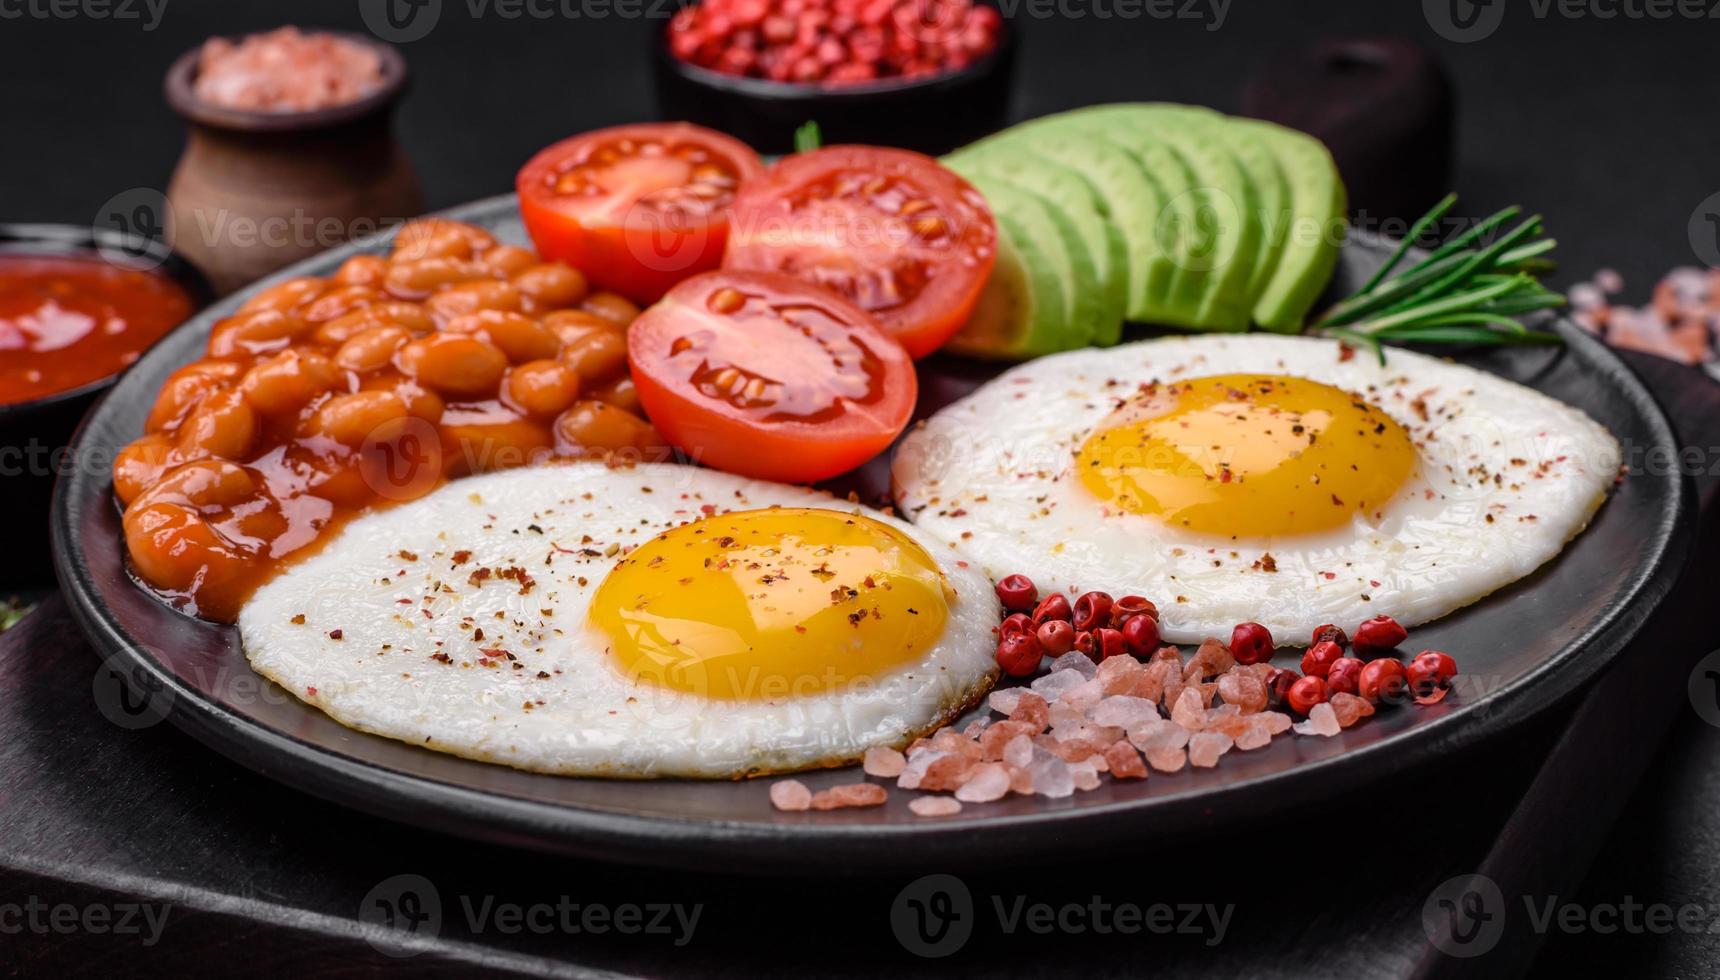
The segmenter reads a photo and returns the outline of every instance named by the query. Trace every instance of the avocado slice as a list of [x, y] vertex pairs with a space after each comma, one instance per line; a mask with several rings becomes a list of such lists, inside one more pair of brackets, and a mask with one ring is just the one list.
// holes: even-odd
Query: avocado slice
[[987, 358], [1026, 358], [1065, 349], [1070, 331], [1066, 328], [1071, 298], [1066, 296], [1065, 283], [1073, 284], [1057, 229], [1043, 200], [1000, 180], [979, 176], [968, 178], [990, 203], [998, 229], [997, 252], [994, 268], [966, 325], [943, 348], [949, 352]]
[[1164, 190], [1165, 198], [1153, 224], [1158, 246], [1176, 265], [1168, 297], [1161, 305], [1157, 322], [1198, 329], [1246, 330], [1252, 308], [1247, 288], [1260, 252], [1261, 229], [1251, 218], [1258, 211], [1257, 194], [1227, 142], [1213, 135], [1211, 123], [1223, 119], [1218, 113], [1199, 107], [1141, 103], [1094, 106], [1039, 119], [1017, 127], [1017, 132], [1096, 135], [1130, 149]]
[[1070, 251], [1073, 256], [1077, 247], [1084, 251], [1094, 270], [1097, 288], [1090, 292], [1091, 301], [1075, 312], [1093, 326], [1088, 344], [1108, 347], [1120, 341], [1128, 284], [1127, 248], [1117, 226], [1101, 213], [1094, 188], [1075, 171], [1025, 148], [990, 149], [955, 155], [943, 161], [958, 173], [989, 176], [1038, 195], [1051, 205], [1052, 216], [1075, 240]]
[[1036, 131], [1033, 121], [994, 135], [956, 152], [951, 159], [1029, 152], [1077, 172], [1094, 188], [1100, 210], [1123, 239], [1128, 269], [1128, 289], [1123, 311], [1128, 319], [1143, 322], [1168, 322], [1163, 307], [1164, 288], [1175, 269], [1169, 256], [1163, 253], [1154, 234], [1154, 222], [1166, 199], [1160, 184], [1143, 166], [1138, 156], [1104, 138], [1069, 139], [1067, 135]]
[[1259, 140], [1277, 160], [1286, 181], [1290, 218], [1282, 231], [1283, 245], [1275, 270], [1255, 304], [1254, 318], [1261, 326], [1284, 333], [1298, 330], [1333, 274], [1346, 230], [1347, 194], [1330, 152], [1320, 141], [1304, 133], [1264, 121], [1234, 117], [1231, 124]]

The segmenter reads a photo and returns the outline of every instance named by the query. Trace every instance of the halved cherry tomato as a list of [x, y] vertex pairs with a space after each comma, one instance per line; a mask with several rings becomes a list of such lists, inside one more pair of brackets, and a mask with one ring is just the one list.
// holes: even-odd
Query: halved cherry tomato
[[643, 305], [654, 302], [679, 280], [720, 265], [729, 230], [729, 209], [738, 186], [764, 169], [755, 151], [731, 137], [686, 123], [622, 125], [565, 139], [539, 152], [519, 172], [516, 181], [523, 221], [543, 259], [573, 264], [600, 287], [618, 292]]
[[628, 331], [629, 362], [640, 402], [660, 433], [694, 460], [736, 474], [785, 482], [811, 482], [848, 471], [885, 450], [906, 425], [917, 396], [917, 378], [908, 354], [866, 312], [831, 293], [781, 274], [719, 271], [687, 279], [633, 322]]
[[734, 203], [731, 234], [724, 268], [784, 272], [835, 291], [871, 313], [917, 359], [934, 351], [967, 322], [995, 262], [996, 224], [982, 195], [963, 179], [928, 157], [911, 151], [855, 146], [835, 146], [786, 157], [742, 188]]

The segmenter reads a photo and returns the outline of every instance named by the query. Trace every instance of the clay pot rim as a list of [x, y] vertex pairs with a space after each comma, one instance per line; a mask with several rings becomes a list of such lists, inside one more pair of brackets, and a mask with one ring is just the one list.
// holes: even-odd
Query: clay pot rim
[[[397, 48], [365, 34], [317, 28], [306, 33], [326, 34], [366, 46], [377, 52], [381, 60], [382, 84], [375, 92], [352, 102], [320, 109], [292, 112], [232, 109], [208, 102], [195, 95], [194, 83], [203, 46], [199, 44], [178, 57], [167, 71], [164, 82], [165, 96], [170, 106], [180, 115], [193, 123], [223, 129], [248, 132], [287, 132], [327, 128], [351, 122], [386, 111], [403, 95], [408, 81], [407, 64]], [[225, 38], [236, 43], [250, 34]]]

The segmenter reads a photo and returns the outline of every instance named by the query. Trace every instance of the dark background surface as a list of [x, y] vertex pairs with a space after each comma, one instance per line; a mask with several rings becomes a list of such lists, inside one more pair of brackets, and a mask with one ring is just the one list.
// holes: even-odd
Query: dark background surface
[[[129, 894], [137, 883], [100, 875], [160, 873], [168, 889], [227, 883], [221, 896], [169, 893], [188, 910], [175, 926], [201, 944], [206, 965], [365, 969], [385, 962], [344, 922], [370, 885], [403, 871], [433, 876], [445, 899], [497, 890], [496, 881], [538, 880], [543, 895], [571, 894], [584, 901], [706, 901], [710, 944], [678, 952], [614, 940], [502, 941], [507, 956], [544, 951], [606, 969], [757, 974], [785, 966], [769, 954], [777, 946], [807, 950], [794, 967], [940, 973], [940, 961], [904, 961], [881, 917], [902, 882], [797, 882], [783, 890], [743, 882], [673, 877], [549, 861], [392, 827], [301, 797], [230, 765], [164, 726], [134, 735], [114, 729], [91, 707], [89, 656], [69, 641], [70, 624], [50, 616], [6, 652], [64, 658], [27, 693], [14, 672], [0, 690], [15, 710], [0, 762], [11, 777], [0, 792], [10, 844], [44, 860], [39, 882], [11, 867], [0, 900], [26, 891], [76, 900], [63, 871], [90, 870], [81, 887]], [[1425, 43], [1447, 67], [1459, 98], [1456, 186], [1470, 212], [1516, 203], [1544, 213], [1561, 246], [1563, 284], [1608, 265], [1623, 272], [1636, 299], [1670, 266], [1696, 262], [1689, 229], [1720, 184], [1720, 76], [1712, 68], [1720, 20], [1538, 17], [1529, 2], [1509, 4], [1498, 32], [1478, 43], [1454, 44], [1433, 31], [1418, 2], [1234, 0], [1217, 30], [1206, 20], [1082, 16], [1012, 19], [1024, 42], [1015, 90], [1018, 117], [1115, 99], [1173, 99], [1235, 109], [1246, 78], [1272, 51], [1330, 34], [1400, 33]], [[1066, 937], [1049, 944], [976, 936], [967, 969], [1055, 975], [1080, 962], [1093, 974], [1131, 975], [1162, 964], [1172, 973], [1335, 975], [1408, 972], [1414, 957], [1381, 923], [1414, 921], [1431, 869], [1485, 850], [1509, 803], [1510, 771], [1530, 769], [1555, 733], [1534, 730], [1475, 759], [1415, 777], [1415, 788], [1452, 787], [1443, 804], [1424, 806], [1425, 795], [1345, 802], [1337, 811], [1193, 850], [1159, 849], [1145, 827], [1140, 847], [1053, 887], [1008, 869], [970, 883], [976, 895], [1025, 891], [1036, 901], [1067, 901], [1091, 889], [1127, 901], [1238, 900], [1244, 938], [1214, 953], [1197, 943]], [[102, 202], [129, 188], [165, 186], [185, 133], [159, 94], [166, 65], [205, 36], [296, 24], [363, 29], [356, 0], [168, 0], [157, 29], [117, 20], [0, 17], [0, 219], [90, 223]], [[586, 128], [654, 116], [644, 48], [660, 20], [504, 18], [494, 6], [474, 18], [475, 0], [444, 0], [440, 23], [426, 39], [403, 46], [417, 82], [401, 113], [399, 131], [434, 208], [509, 190], [516, 166], [544, 143]], [[1625, 811], [1581, 892], [1559, 897], [1586, 904], [1720, 902], [1720, 733], [1682, 706], [1673, 738]], [[1551, 936], [1537, 966], [1547, 977], [1595, 969], [1658, 977], [1720, 974], [1720, 942], [1710, 935], [1586, 934]], [[0, 967], [106, 972], [151, 963], [122, 943], [86, 942], [29, 960], [0, 956]], [[461, 972], [478, 960], [528, 971], [542, 964], [494, 956], [445, 928], [453, 950], [411, 962]], [[1205, 851], [1259, 853], [1253, 884], [1200, 883]], [[1577, 825], [1631, 787], [1598, 770], [1558, 819]], [[1356, 901], [1385, 877], [1405, 882], [1392, 896]], [[136, 832], [112, 833], [114, 811], [140, 814]]]

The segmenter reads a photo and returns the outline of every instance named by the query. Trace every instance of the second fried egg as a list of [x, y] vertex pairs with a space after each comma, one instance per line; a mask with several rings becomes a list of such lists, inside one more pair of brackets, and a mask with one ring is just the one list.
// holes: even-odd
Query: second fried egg
[[1174, 643], [1227, 635], [1235, 622], [1260, 621], [1282, 642], [1299, 642], [1323, 622], [1347, 626], [1386, 613], [1409, 625], [1437, 618], [1528, 574], [1553, 556], [1586, 525], [1619, 473], [1620, 446], [1604, 428], [1578, 410], [1494, 375], [1397, 349], [1385, 365], [1321, 339], [1247, 335], [1167, 339], [1047, 357], [1011, 370], [909, 434], [892, 466], [898, 501], [914, 523], [975, 558], [993, 578], [1022, 571], [1047, 589], [1141, 593], [1159, 604], [1163, 634]]

